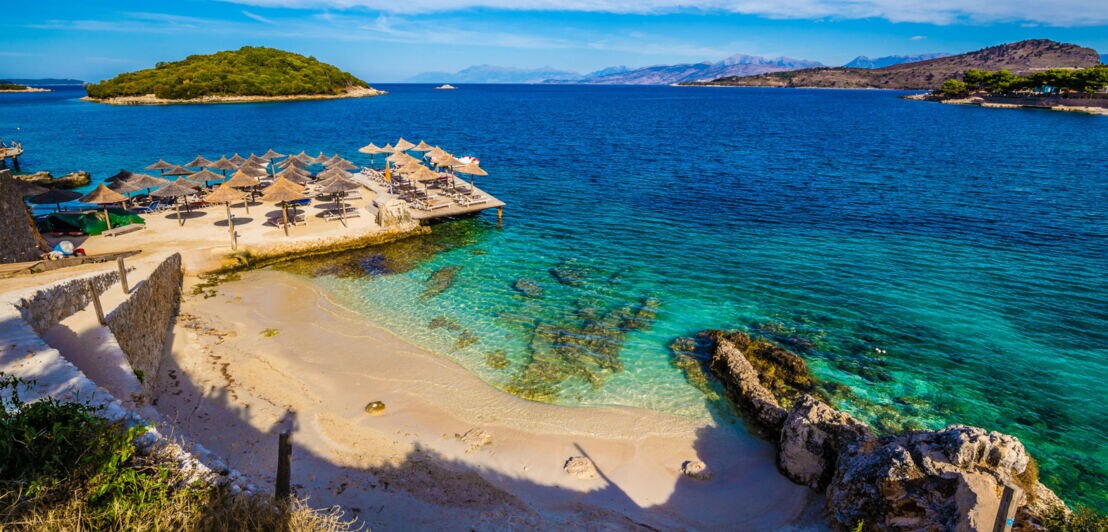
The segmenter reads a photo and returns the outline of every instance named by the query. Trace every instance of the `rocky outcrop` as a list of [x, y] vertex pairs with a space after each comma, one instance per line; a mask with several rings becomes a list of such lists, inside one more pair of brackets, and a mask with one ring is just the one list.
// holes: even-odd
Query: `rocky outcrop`
[[1064, 503], [1048, 488], [1037, 481], [1037, 467], [1017, 437], [956, 424], [938, 431], [921, 430], [880, 437], [867, 424], [813, 396], [814, 384], [801, 358], [785, 349], [741, 333], [706, 331], [699, 336], [713, 340], [711, 367], [742, 411], [778, 446], [777, 466], [789, 479], [827, 493], [829, 523], [836, 529], [854, 529], [861, 523], [866, 530], [991, 530], [994, 524], [1015, 516], [1015, 523], [1023, 529], [1039, 529], [1044, 516]]
[[803, 395], [789, 412], [782, 428], [779, 441], [778, 466], [785, 475], [795, 482], [817, 489], [826, 488], [836, 470], [841, 457], [853, 455], [872, 445], [876, 437], [867, 425], [846, 413], [839, 411], [810, 395]]
[[10, 263], [34, 261], [39, 259], [41, 252], [39, 247], [41, 239], [28, 210], [18, 190], [16, 184], [8, 170], [0, 170], [0, 263]]
[[76, 188], [90, 184], [91, 180], [90, 174], [85, 171], [79, 171], [70, 173], [58, 178], [54, 178], [50, 172], [42, 171], [30, 174], [24, 174], [16, 176], [17, 179], [38, 185], [52, 188], [65, 189], [71, 189]]
[[374, 200], [377, 207], [376, 223], [383, 228], [400, 227], [411, 223], [412, 219], [411, 213], [406, 202], [394, 196]]

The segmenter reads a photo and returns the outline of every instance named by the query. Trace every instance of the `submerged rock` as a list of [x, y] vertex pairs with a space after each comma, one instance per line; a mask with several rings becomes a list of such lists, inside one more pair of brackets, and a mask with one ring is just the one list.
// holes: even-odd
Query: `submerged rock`
[[502, 349], [486, 353], [485, 358], [486, 363], [493, 369], [504, 369], [509, 367], [510, 363], [505, 350]]
[[479, 342], [479, 338], [475, 334], [468, 330], [465, 330], [460, 333], [456, 339], [455, 344], [455, 349], [463, 349]]
[[428, 325], [428, 329], [433, 330], [441, 328], [451, 332], [457, 332], [462, 330], [462, 325], [452, 318], [445, 316], [437, 316], [431, 320]]
[[683, 463], [682, 466], [682, 473], [686, 476], [693, 479], [704, 481], [709, 480], [713, 477], [713, 473], [705, 463], [699, 460], [691, 460]]
[[543, 296], [543, 288], [537, 284], [535, 282], [525, 278], [519, 278], [513, 285], [513, 289], [522, 294], [528, 297], [538, 298]]
[[599, 478], [599, 473], [594, 464], [589, 458], [582, 456], [576, 456], [568, 459], [565, 463], [563, 469], [568, 474], [582, 480], [591, 480]]
[[549, 270], [552, 277], [560, 283], [569, 286], [582, 286], [588, 275], [587, 269], [576, 265], [571, 261], [565, 261], [554, 267]]
[[449, 266], [436, 269], [432, 273], [424, 283], [424, 289], [421, 295], [421, 299], [426, 300], [435, 297], [448, 289], [454, 284], [457, 274], [463, 267], [459, 265]]

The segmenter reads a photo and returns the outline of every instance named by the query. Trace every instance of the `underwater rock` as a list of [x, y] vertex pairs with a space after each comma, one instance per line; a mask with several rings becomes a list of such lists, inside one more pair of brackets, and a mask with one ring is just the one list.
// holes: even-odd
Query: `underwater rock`
[[428, 325], [428, 329], [433, 330], [441, 328], [451, 332], [457, 332], [462, 330], [462, 325], [455, 320], [446, 316], [437, 316], [431, 320]]
[[479, 342], [479, 337], [470, 331], [468, 330], [464, 330], [457, 336], [455, 343], [455, 349], [463, 349]]
[[563, 468], [566, 473], [582, 480], [591, 480], [599, 478], [599, 474], [593, 462], [585, 456], [576, 456], [568, 459], [565, 463]]
[[513, 285], [513, 289], [522, 294], [528, 297], [539, 298], [543, 296], [543, 288], [535, 282], [525, 278], [519, 278]]
[[385, 404], [380, 401], [374, 401], [367, 404], [364, 409], [365, 413], [371, 415], [378, 415], [384, 412], [385, 408]]
[[421, 299], [426, 300], [434, 297], [442, 293], [448, 289], [454, 284], [457, 274], [463, 267], [459, 265], [442, 267], [435, 270], [424, 283], [424, 289], [421, 295]]
[[510, 363], [505, 350], [501, 349], [487, 353], [486, 353], [485, 358], [486, 364], [495, 369], [504, 369], [509, 367]]
[[686, 476], [695, 480], [705, 481], [712, 479], [713, 473], [704, 462], [697, 460], [690, 460], [682, 463], [682, 473]]
[[560, 283], [569, 286], [582, 286], [588, 275], [588, 269], [577, 266], [568, 260], [548, 270], [552, 277]]
[[718, 401], [721, 397], [712, 387], [706, 363], [697, 356], [697, 346], [695, 338], [685, 337], [678, 337], [668, 346], [673, 356], [672, 363], [684, 374], [686, 381], [703, 393], [711, 401]]
[[491, 445], [493, 440], [492, 435], [480, 428], [472, 428], [463, 435], [457, 436], [460, 441], [467, 446], [467, 453], [484, 446]]

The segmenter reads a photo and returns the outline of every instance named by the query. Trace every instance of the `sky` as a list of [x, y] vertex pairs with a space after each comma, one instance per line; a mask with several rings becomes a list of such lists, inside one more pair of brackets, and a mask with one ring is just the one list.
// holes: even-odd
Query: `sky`
[[1084, 45], [1108, 54], [1108, 0], [424, 0], [37, 0], [5, 0], [0, 25], [0, 78], [60, 77], [96, 81], [165, 61], [249, 45], [274, 47], [312, 56], [346, 70], [371, 83], [399, 82], [424, 71], [452, 71], [483, 64], [530, 69], [546, 67], [583, 73], [620, 64], [630, 67], [720, 60], [735, 53], [816, 60], [829, 65], [842, 65], [860, 54], [872, 57], [940, 52], [959, 53], [1029, 38], [1045, 38]]

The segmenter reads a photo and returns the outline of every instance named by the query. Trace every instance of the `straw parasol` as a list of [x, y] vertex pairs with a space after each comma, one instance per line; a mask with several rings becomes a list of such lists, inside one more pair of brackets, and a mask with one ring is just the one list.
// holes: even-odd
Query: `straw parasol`
[[267, 169], [261, 166], [249, 163], [246, 163], [240, 166], [238, 171], [247, 173], [247, 174], [258, 177], [269, 175]]
[[217, 169], [222, 171], [222, 178], [226, 178], [226, 172], [229, 170], [233, 170], [237, 168], [237, 165], [226, 158], [226, 156], [222, 156], [218, 161], [210, 162], [207, 166], [208, 168]]
[[473, 186], [473, 176], [487, 176], [488, 174], [475, 163], [470, 163], [460, 167], [453, 170], [458, 173], [468, 174], [471, 176], [470, 181], [471, 186]]
[[186, 176], [186, 179], [206, 185], [208, 181], [216, 181], [225, 179], [225, 175], [217, 174], [205, 168], [200, 171]]
[[[166, 198], [177, 198], [190, 195], [196, 193], [195, 189], [187, 184], [189, 181], [176, 180], [150, 193], [151, 197]], [[180, 215], [180, 203], [175, 201], [175, 209], [180, 225], [184, 225], [184, 220]]]
[[184, 168], [180, 166], [176, 166], [163, 173], [163, 175], [175, 176], [188, 175], [193, 173], [192, 171]]
[[172, 164], [160, 159], [159, 161], [144, 168], [147, 170], [160, 170], [163, 175], [165, 170], [170, 169], [174, 167]]
[[247, 160], [236, 152], [232, 157], [228, 159], [231, 163], [237, 166], [243, 164]]
[[142, 189], [149, 189], [163, 186], [169, 183], [170, 181], [166, 179], [145, 174], [130, 174], [130, 178], [124, 179], [129, 183]]
[[266, 153], [259, 157], [268, 160], [272, 160], [272, 159], [285, 157], [285, 155], [277, 152], [272, 149], [268, 149]]
[[213, 162], [207, 159], [202, 156], [198, 155], [195, 159], [184, 165], [184, 166], [189, 167], [198, 168], [209, 167]]
[[394, 149], [401, 152], [406, 151], [412, 149], [417, 146], [408, 141], [401, 137], [397, 142]]
[[279, 179], [284, 179], [300, 185], [303, 185], [311, 181], [311, 177], [294, 167], [290, 167], [280, 172], [275, 176]]
[[[139, 186], [132, 180], [121, 180], [109, 186], [108, 188], [116, 192], [124, 194], [129, 194], [143, 190], [143, 187]], [[127, 199], [130, 199], [129, 195]]]
[[432, 146], [428, 145], [425, 141], [421, 140], [418, 145], [410, 149], [416, 151], [425, 152], [433, 150]]
[[16, 189], [21, 197], [36, 196], [47, 192], [51, 189], [27, 181], [19, 180], [15, 180], [14, 183]]
[[55, 204], [58, 211], [62, 210], [59, 203], [72, 201], [81, 197], [81, 194], [69, 190], [51, 189], [46, 192], [39, 194], [28, 199], [29, 203], [40, 204]]
[[338, 196], [338, 202], [340, 205], [340, 220], [345, 227], [345, 220], [346, 206], [344, 198], [347, 191], [359, 189], [362, 186], [356, 182], [339, 175], [337, 175], [322, 182], [322, 186], [320, 192]]
[[357, 150], [361, 153], [372, 155], [382, 153], [382, 149], [371, 142], [367, 145], [360, 148]]
[[345, 170], [353, 170], [359, 168], [351, 162], [341, 158], [336, 159], [338, 160], [332, 160], [330, 164], [326, 165], [329, 168], [335, 168]]
[[277, 168], [284, 169], [289, 167], [294, 166], [301, 169], [306, 169], [311, 163], [304, 162], [304, 161], [296, 157], [291, 157], [280, 162], [276, 163]]
[[[245, 192], [238, 190], [231, 185], [230, 180], [223, 183], [212, 192], [205, 197], [205, 201], [215, 204], [222, 203], [226, 205], [227, 218], [232, 244], [232, 250], [237, 249], [237, 238], [234, 228], [234, 222], [230, 207], [231, 203], [241, 200], [246, 196]], [[236, 176], [240, 173], [236, 171]]]
[[[123, 180], [128, 179], [135, 174], [131, 172], [124, 169], [121, 169], [118, 173], [105, 179], [105, 182], [113, 183], [119, 180]], [[162, 173], [164, 174], [164, 169], [162, 169]]]
[[304, 187], [289, 180], [284, 177], [278, 177], [274, 183], [262, 191], [262, 201], [273, 203], [280, 203], [282, 207], [283, 219], [283, 225], [286, 236], [288, 236], [288, 216], [287, 212], [288, 202], [300, 200], [305, 198], [304, 191]]
[[384, 153], [392, 153], [396, 151], [394, 147], [390, 144], [386, 144], [385, 146], [381, 148], [383, 154]]
[[353, 178], [353, 174], [342, 169], [336, 167], [332, 167], [322, 171], [317, 174], [317, 178], [329, 178], [337, 175], [347, 179]]
[[[235, 172], [224, 184], [236, 188], [251, 188], [260, 185], [258, 178], [240, 169], [241, 170]], [[244, 201], [244, 205], [247, 213], [249, 213], [249, 201]], [[250, 191], [251, 197], [253, 196], [253, 191]]]
[[402, 163], [406, 164], [411, 161], [417, 161], [419, 160], [401, 151], [398, 151], [386, 158], [387, 161], [395, 163], [404, 162]]
[[111, 229], [111, 222], [107, 207], [108, 204], [125, 202], [127, 198], [120, 193], [107, 188], [102, 182], [92, 192], [80, 198], [80, 202], [100, 205], [104, 205], [104, 212], [107, 228]]

